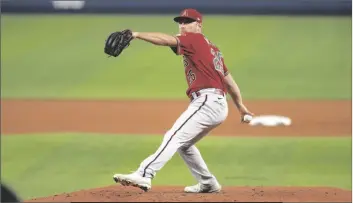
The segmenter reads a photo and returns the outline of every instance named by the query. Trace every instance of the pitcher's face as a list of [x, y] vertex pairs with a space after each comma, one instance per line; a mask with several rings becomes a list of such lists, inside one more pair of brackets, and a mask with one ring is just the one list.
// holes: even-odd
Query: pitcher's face
[[201, 24], [194, 20], [187, 18], [183, 19], [182, 18], [179, 22], [179, 33], [182, 34], [188, 32], [194, 33], [201, 32]]

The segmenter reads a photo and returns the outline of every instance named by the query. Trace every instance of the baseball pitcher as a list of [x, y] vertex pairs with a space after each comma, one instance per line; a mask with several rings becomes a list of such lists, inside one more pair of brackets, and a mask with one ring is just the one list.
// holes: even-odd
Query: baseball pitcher
[[120, 32], [116, 32], [111, 34], [106, 41], [105, 47], [105, 51], [108, 55], [116, 57], [120, 55], [122, 51], [130, 45], [130, 40], [139, 39], [157, 45], [170, 47], [175, 54], [182, 56], [186, 79], [188, 86], [186, 93], [190, 100], [190, 104], [175, 122], [173, 126], [167, 131], [159, 148], [151, 155], [142, 161], [140, 165], [136, 171], [130, 174], [116, 174], [112, 177], [116, 182], [126, 186], [134, 186], [146, 191], [151, 190], [151, 183], [157, 172], [178, 152], [185, 162], [191, 173], [197, 181], [197, 185], [185, 187], [184, 191], [191, 193], [206, 193], [219, 192], [221, 189], [221, 185], [210, 171], [207, 166], [195, 144], [213, 129], [225, 121], [228, 115], [228, 106], [226, 94], [229, 93], [241, 115], [241, 121], [245, 123], [250, 122], [243, 117], [254, 115], [246, 107], [243, 103], [240, 91], [228, 70], [221, 52], [215, 45], [202, 34], [202, 16], [196, 9], [186, 9], [181, 12], [180, 16], [173, 18], [179, 25], [179, 34], [175, 36], [156, 32], [133, 32], [127, 29]]

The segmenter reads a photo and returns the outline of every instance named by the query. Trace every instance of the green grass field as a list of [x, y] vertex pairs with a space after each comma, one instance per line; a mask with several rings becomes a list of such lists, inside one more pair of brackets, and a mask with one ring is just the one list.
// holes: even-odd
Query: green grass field
[[[27, 198], [50, 195], [65, 192], [69, 192], [86, 188], [92, 188], [114, 184], [112, 180], [112, 174], [121, 172], [125, 173], [136, 169], [141, 161], [155, 150], [163, 137], [157, 136], [140, 136], [136, 144], [136, 137], [125, 135], [71, 134], [59, 135], [30, 135], [6, 136], [2, 137], [2, 179], [13, 186], [23, 198]], [[256, 138], [234, 137], [206, 137], [198, 146], [210, 168], [223, 185], [277, 185], [317, 186], [322, 185], [351, 189], [351, 138]], [[177, 185], [194, 184], [195, 182], [189, 171], [177, 153], [157, 175], [154, 180], [154, 185]]]
[[[168, 47], [158, 47], [142, 41], [134, 41], [128, 49], [118, 58], [107, 58], [103, 51], [105, 39], [113, 31], [129, 28], [139, 31], [163, 32], [176, 35], [178, 28], [170, 16], [149, 16], [109, 15], [105, 16], [65, 15], [53, 16], [1, 15], [2, 45], [1, 58], [2, 74], [1, 81], [3, 98], [47, 98], [144, 99], [167, 98], [176, 99], [185, 98], [186, 85], [181, 58], [174, 55]], [[321, 99], [351, 99], [351, 17], [328, 17], [216, 16], [204, 16], [204, 32], [209, 39], [218, 45], [222, 51], [227, 65], [241, 87], [244, 97], [248, 99], [304, 98]]]

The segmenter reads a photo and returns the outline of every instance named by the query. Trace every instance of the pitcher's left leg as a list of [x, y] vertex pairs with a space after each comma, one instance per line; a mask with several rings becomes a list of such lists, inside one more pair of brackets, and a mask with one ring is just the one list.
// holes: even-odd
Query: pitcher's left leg
[[114, 174], [114, 180], [123, 184], [138, 187], [146, 191], [151, 188], [151, 180], [162, 167], [170, 160], [180, 147], [184, 145], [187, 145], [191, 142], [189, 141], [194, 139], [213, 126], [213, 123], [209, 116], [207, 116], [206, 107], [207, 99], [207, 95], [193, 102], [188, 108], [177, 120], [173, 126], [165, 135], [163, 141], [155, 153], [146, 158], [140, 165], [139, 169], [135, 173], [131, 174]]

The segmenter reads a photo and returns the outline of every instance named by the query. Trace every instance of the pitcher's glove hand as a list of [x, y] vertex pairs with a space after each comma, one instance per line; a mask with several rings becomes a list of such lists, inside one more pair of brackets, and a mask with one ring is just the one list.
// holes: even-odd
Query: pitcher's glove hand
[[130, 44], [130, 42], [133, 38], [132, 31], [128, 29], [121, 31], [110, 34], [105, 43], [105, 45], [104, 52], [109, 55], [112, 56], [116, 57], [120, 55], [124, 49], [126, 49]]

